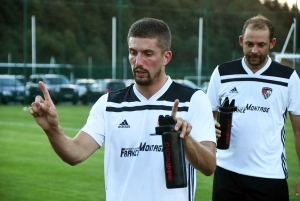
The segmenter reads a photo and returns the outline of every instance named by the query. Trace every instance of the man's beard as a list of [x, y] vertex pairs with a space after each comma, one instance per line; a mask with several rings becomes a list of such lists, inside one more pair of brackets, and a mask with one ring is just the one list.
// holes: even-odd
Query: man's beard
[[[255, 56], [253, 55], [249, 55], [245, 57], [247, 58], [246, 59], [251, 66], [258, 66], [262, 64], [266, 59], [266, 57], [261, 55], [259, 56], [260, 55]], [[257, 63], [256, 61], [255, 63], [251, 61], [251, 58], [257, 58], [259, 59]]]
[[152, 85], [155, 79], [159, 77], [161, 73], [161, 69], [155, 74], [153, 78], [151, 78], [150, 74], [147, 70], [143, 69], [140, 69], [144, 71], [144, 73], [147, 73], [147, 76], [142, 78], [139, 78], [135, 76], [135, 72], [133, 72], [134, 78], [135, 78], [135, 82], [139, 85], [144, 86], [148, 86]]

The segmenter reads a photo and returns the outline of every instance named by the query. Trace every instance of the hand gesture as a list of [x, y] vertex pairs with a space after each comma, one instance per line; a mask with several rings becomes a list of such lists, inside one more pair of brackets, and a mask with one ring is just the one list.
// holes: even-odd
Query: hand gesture
[[186, 137], [189, 135], [192, 128], [192, 125], [185, 120], [181, 119], [183, 118], [176, 118], [176, 113], [177, 113], [178, 109], [179, 101], [177, 98], [174, 102], [174, 104], [172, 108], [171, 116], [173, 116], [177, 121], [177, 122], [174, 128], [176, 131], [181, 130], [181, 132], [180, 137], [184, 139]]
[[54, 105], [49, 93], [44, 83], [40, 81], [39, 85], [42, 91], [44, 98], [44, 100], [40, 95], [36, 96], [35, 100], [28, 109], [28, 112], [34, 117], [36, 121], [46, 133], [58, 127], [58, 116], [55, 105]]

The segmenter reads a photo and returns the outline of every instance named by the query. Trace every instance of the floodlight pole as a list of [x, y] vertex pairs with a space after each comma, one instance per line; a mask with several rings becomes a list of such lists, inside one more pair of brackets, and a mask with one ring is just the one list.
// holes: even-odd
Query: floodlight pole
[[[118, 0], [118, 27], [117, 25], [118, 31], [118, 37], [117, 41], [118, 45], [117, 60], [119, 72], [121, 72], [123, 52], [123, 19], [123, 0]], [[119, 74], [115, 76], [121, 77], [121, 75], [122, 74], [118, 73]]]
[[[293, 46], [293, 53], [296, 54], [296, 41], [297, 37], [295, 36], [297, 36], [296, 32], [297, 28], [296, 23], [296, 18], [294, 18], [294, 33], [293, 37], [294, 35]], [[293, 59], [293, 68], [294, 70], [296, 65], [296, 61], [294, 57]]]
[[23, 8], [23, 57], [24, 67], [24, 71], [23, 73], [25, 78], [27, 73], [26, 67], [27, 63], [27, 0], [24, 0], [23, 5], [24, 3]]
[[202, 50], [203, 28], [203, 18], [200, 18], [199, 21], [199, 36], [198, 53], [198, 64], [197, 79], [198, 77], [197, 81], [197, 85], [200, 86], [201, 84], [202, 62]]
[[56, 63], [55, 58], [54, 56], [51, 56], [50, 61], [50, 65], [51, 69], [50, 67], [49, 72], [50, 74], [54, 73], [52, 71], [53, 67], [55, 64]]
[[[8, 63], [9, 65], [12, 61], [12, 57], [10, 51], [8, 54]], [[11, 73], [11, 69], [12, 68], [8, 67], [8, 75], [12, 74]]]
[[92, 79], [92, 58], [90, 55], [88, 58], [88, 78], [91, 79]]
[[127, 79], [127, 58], [125, 57], [123, 57], [123, 79]]
[[32, 74], [35, 74], [36, 70], [35, 72], [36, 68], [36, 43], [35, 28], [35, 16], [32, 16], [31, 20], [32, 22]]
[[116, 77], [116, 17], [113, 17], [112, 20], [112, 79], [115, 79]]

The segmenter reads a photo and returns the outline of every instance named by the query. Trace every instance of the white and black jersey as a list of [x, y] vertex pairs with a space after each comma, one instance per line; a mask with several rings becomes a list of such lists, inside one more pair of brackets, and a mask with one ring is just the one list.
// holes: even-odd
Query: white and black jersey
[[203, 91], [190, 88], [172, 81], [170, 76], [165, 85], [154, 95], [149, 99], [144, 98], [137, 90], [134, 84], [124, 89], [106, 94], [99, 99], [92, 108], [86, 124], [82, 130], [91, 135], [101, 147], [104, 143], [105, 153], [104, 157], [106, 201], [130, 201], [134, 200], [153, 201], [169, 200], [180, 201], [190, 201], [194, 200], [196, 174], [195, 170], [188, 162], [186, 163], [188, 183], [188, 188], [167, 189], [165, 182], [161, 135], [152, 136], [158, 123], [158, 115], [170, 115], [175, 99], [179, 99], [180, 103], [178, 109], [177, 116], [187, 120], [192, 126], [191, 134], [196, 141], [210, 141], [215, 142], [215, 133], [213, 117], [210, 103], [206, 95]]
[[231, 102], [234, 98], [237, 111], [233, 113], [230, 146], [229, 150], [217, 150], [217, 165], [225, 169], [241, 174], [251, 176], [266, 178], [275, 178], [282, 179], [288, 177], [285, 149], [285, 130], [286, 112], [288, 111], [295, 115], [300, 115], [300, 83], [299, 78], [295, 70], [272, 60], [268, 56], [268, 61], [266, 65], [258, 71], [254, 73], [247, 67], [243, 59], [236, 60], [219, 65], [213, 72], [207, 93], [211, 103], [213, 111], [217, 111], [220, 105], [227, 96]]

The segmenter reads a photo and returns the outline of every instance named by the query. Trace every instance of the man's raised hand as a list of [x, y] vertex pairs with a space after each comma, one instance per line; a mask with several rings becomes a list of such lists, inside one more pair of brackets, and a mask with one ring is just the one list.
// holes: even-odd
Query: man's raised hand
[[44, 98], [44, 100], [40, 95], [36, 96], [35, 100], [28, 109], [28, 112], [34, 117], [36, 121], [42, 128], [45, 132], [49, 131], [58, 127], [58, 117], [55, 105], [54, 105], [49, 93], [44, 83], [39, 81], [39, 85], [42, 91]]
[[179, 101], [177, 98], [174, 102], [174, 104], [172, 108], [171, 117], [172, 115], [175, 119], [176, 118], [176, 114], [178, 110]]
[[181, 118], [176, 118], [176, 116], [178, 109], [179, 101], [177, 98], [174, 102], [174, 104], [172, 108], [171, 116], [173, 116], [177, 121], [177, 122], [174, 128], [176, 131], [180, 130], [181, 132], [180, 137], [183, 138], [184, 138], [189, 135], [192, 128], [191, 124], [189, 123], [185, 120]]

